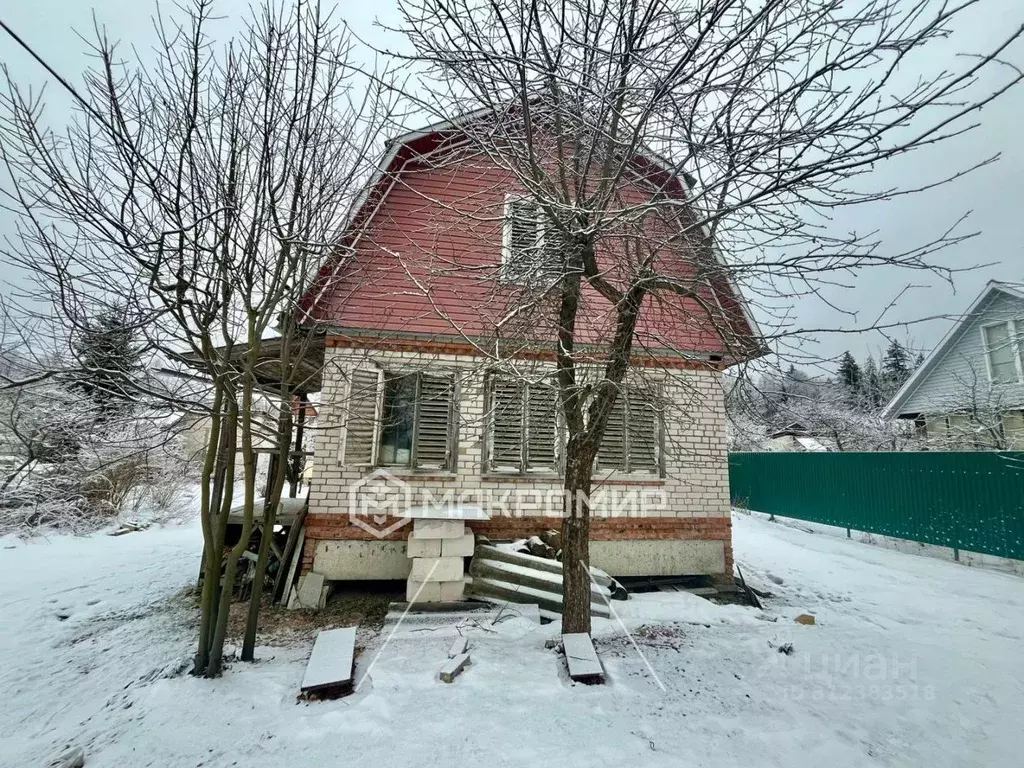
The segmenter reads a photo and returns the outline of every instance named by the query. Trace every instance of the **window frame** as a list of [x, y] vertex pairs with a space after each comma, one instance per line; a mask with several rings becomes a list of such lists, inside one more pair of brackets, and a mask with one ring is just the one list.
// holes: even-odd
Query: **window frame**
[[[1022, 361], [1022, 347], [1018, 329], [1019, 325], [1024, 326], [1024, 318], [1007, 318], [1009, 319], [981, 324], [979, 329], [988, 380], [990, 384], [1024, 384], [1024, 361]], [[1003, 326], [1008, 329], [1008, 341], [1013, 353], [1013, 358], [1016, 375], [1016, 381], [998, 381], [994, 379], [991, 355], [992, 351], [989, 346], [986, 329]]]
[[[457, 470], [459, 429], [459, 394], [458, 377], [454, 371], [411, 370], [404, 372], [389, 371], [383, 368], [357, 370], [372, 370], [377, 374], [371, 456], [371, 462], [347, 462], [348, 438], [348, 422], [351, 417], [351, 375], [346, 391], [345, 419], [339, 455], [339, 464], [356, 467], [392, 469], [404, 472], [426, 474], [453, 473]], [[419, 439], [421, 413], [422, 383], [424, 375], [450, 379], [450, 396], [448, 404], [448, 431], [446, 448], [446, 461], [442, 467], [417, 467], [418, 455], [417, 446]], [[409, 461], [405, 463], [383, 463], [381, 441], [383, 436], [387, 376], [401, 377], [406, 376], [415, 376], [415, 386], [412, 437]]]
[[[421, 374], [417, 372], [402, 373], [396, 374], [384, 371], [382, 377], [381, 391], [379, 396], [380, 402], [378, 413], [375, 443], [375, 461], [374, 466], [386, 468], [400, 468], [411, 469], [415, 468], [416, 448], [416, 442], [419, 414], [419, 406], [421, 387]], [[409, 453], [409, 458], [407, 462], [385, 462], [382, 458], [384, 452], [383, 440], [385, 433], [385, 415], [387, 411], [387, 390], [389, 377], [393, 380], [407, 377], [414, 377], [414, 383], [412, 401], [412, 418]]]

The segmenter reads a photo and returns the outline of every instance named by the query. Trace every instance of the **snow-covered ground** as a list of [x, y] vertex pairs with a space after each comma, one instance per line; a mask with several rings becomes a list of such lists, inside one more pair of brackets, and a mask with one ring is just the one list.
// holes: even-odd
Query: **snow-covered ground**
[[[436, 680], [454, 629], [423, 631], [411, 625], [367, 638], [356, 674], [369, 673], [356, 695], [333, 702], [295, 702], [309, 646], [263, 647], [257, 665], [232, 664], [222, 680], [208, 681], [177, 674], [191, 652], [192, 612], [173, 596], [195, 579], [200, 535], [196, 526], [157, 529], [120, 537], [57, 538], [26, 544], [2, 541], [0, 551], [0, 765], [37, 765], [69, 743], [85, 748], [88, 766], [452, 765], [677, 766], [864, 766], [1019, 765], [1020, 718], [1024, 701], [1024, 580], [1013, 575], [977, 569], [806, 532], [746, 515], [735, 515], [735, 549], [748, 582], [774, 593], [763, 610], [715, 605], [686, 594], [641, 595], [616, 606], [643, 654], [639, 654], [616, 621], [599, 621], [594, 633], [610, 684], [592, 687], [569, 684], [556, 653], [543, 647], [559, 626], [537, 626], [519, 617], [461, 629], [471, 635], [472, 666], [450, 686]], [[796, 625], [795, 615], [813, 612], [816, 626]], [[783, 643], [793, 644], [791, 656], [777, 652]]]

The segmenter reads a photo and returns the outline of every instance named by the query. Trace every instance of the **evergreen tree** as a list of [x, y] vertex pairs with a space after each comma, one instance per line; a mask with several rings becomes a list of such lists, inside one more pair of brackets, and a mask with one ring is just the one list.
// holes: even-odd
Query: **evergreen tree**
[[70, 385], [73, 390], [81, 391], [95, 403], [101, 419], [107, 417], [119, 410], [123, 412], [132, 403], [129, 395], [130, 383], [141, 366], [141, 350], [136, 342], [135, 329], [128, 323], [124, 313], [116, 310], [109, 310], [101, 313], [83, 329], [79, 333], [74, 343], [74, 350], [79, 364], [83, 370]]
[[910, 366], [908, 352], [895, 338], [890, 344], [882, 360], [881, 373], [883, 396], [888, 399], [898, 390], [909, 377], [912, 371]]
[[923, 353], [919, 352], [915, 359], [914, 367], [914, 371], [920, 368], [923, 364], [925, 360], [925, 357]]
[[883, 399], [881, 382], [877, 366], [873, 358], [869, 355], [863, 367], [862, 382], [863, 401], [866, 407], [870, 409], [877, 409], [881, 404]]
[[860, 367], [849, 351], [845, 351], [841, 357], [838, 372], [838, 381], [851, 400], [859, 394], [862, 384], [862, 373]]

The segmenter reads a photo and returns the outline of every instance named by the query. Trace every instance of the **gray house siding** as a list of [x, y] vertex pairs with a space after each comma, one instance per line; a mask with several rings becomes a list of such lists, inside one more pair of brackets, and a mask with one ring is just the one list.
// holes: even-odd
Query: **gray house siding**
[[907, 414], [939, 414], [974, 408], [993, 408], [1003, 410], [1024, 408], [1024, 384], [1019, 381], [1003, 384], [997, 384], [990, 382], [981, 327], [993, 323], [1017, 320], [1017, 337], [1024, 331], [1024, 299], [995, 289], [977, 308], [971, 316], [962, 321], [945, 353], [935, 360], [912, 391], [908, 392], [896, 415]]

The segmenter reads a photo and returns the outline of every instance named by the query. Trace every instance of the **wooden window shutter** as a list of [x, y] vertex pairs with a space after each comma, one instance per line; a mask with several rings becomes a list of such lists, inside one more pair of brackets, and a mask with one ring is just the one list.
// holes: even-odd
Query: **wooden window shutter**
[[419, 386], [414, 444], [415, 466], [419, 468], [440, 469], [448, 469], [451, 465], [451, 456], [454, 428], [454, 383], [453, 376], [442, 376], [422, 374], [419, 379]]
[[658, 427], [659, 420], [656, 400], [652, 392], [640, 390], [631, 392], [628, 401], [628, 464], [630, 472], [646, 472], [657, 473], [659, 469], [659, 443], [660, 435]]
[[620, 391], [609, 415], [605, 430], [598, 451], [597, 461], [599, 468], [606, 470], [612, 469], [620, 471], [627, 471], [626, 454], [626, 395]]
[[491, 394], [490, 465], [491, 469], [507, 469], [521, 470], [523, 463], [523, 392], [521, 383], [511, 379], [496, 376], [491, 378]]
[[556, 444], [558, 432], [557, 427], [557, 391], [553, 386], [542, 384], [529, 384], [527, 391], [526, 403], [527, 417], [527, 459], [526, 464], [528, 469], [542, 469], [555, 470], [557, 466]]
[[344, 463], [350, 465], [372, 465], [376, 459], [379, 404], [382, 386], [382, 372], [374, 369], [355, 369], [351, 374], [348, 398], [343, 457]]

